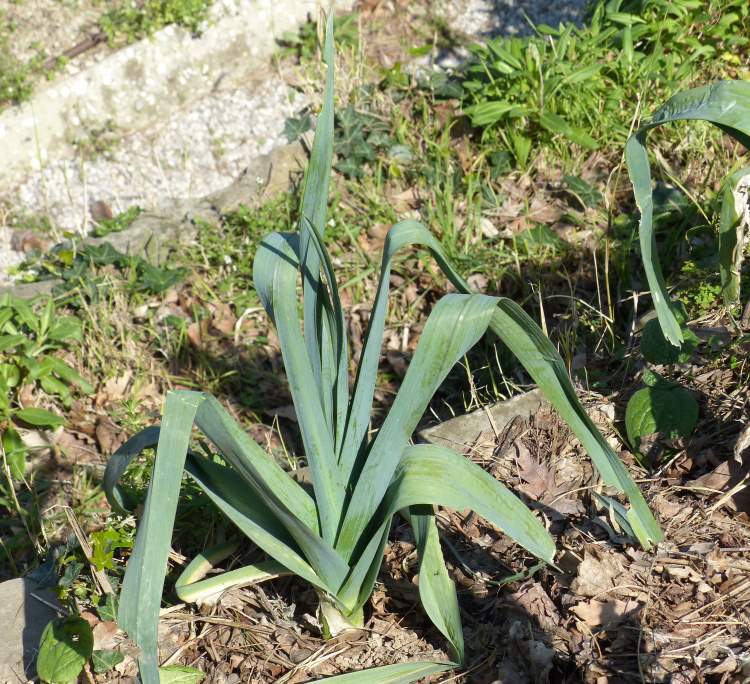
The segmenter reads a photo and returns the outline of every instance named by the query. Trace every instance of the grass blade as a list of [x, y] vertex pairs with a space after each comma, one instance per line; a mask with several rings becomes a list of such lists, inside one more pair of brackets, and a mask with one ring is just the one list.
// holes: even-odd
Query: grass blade
[[371, 668], [366, 670], [329, 677], [318, 681], [323, 681], [338, 684], [409, 684], [430, 675], [455, 668], [457, 664], [426, 661], [418, 661]]
[[674, 312], [667, 292], [659, 260], [653, 225], [653, 204], [650, 167], [646, 147], [646, 138], [649, 130], [665, 123], [683, 120], [704, 120], [716, 125], [744, 145], [750, 148], [750, 83], [741, 81], [721, 81], [710, 85], [692, 89], [672, 96], [626, 143], [626, 161], [636, 202], [640, 212], [639, 235], [642, 259], [654, 304], [664, 336], [675, 346], [681, 346], [684, 340], [681, 329]]

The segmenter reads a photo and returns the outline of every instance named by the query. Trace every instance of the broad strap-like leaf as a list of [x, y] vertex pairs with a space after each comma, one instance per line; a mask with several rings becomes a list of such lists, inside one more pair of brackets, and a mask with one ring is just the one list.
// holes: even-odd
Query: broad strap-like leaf
[[170, 545], [183, 471], [194, 419], [202, 397], [192, 393], [170, 392], [167, 396], [152, 477], [132, 554], [128, 562], [119, 604], [118, 624], [141, 649], [139, 661], [142, 684], [159, 684], [157, 639], [158, 619]]
[[740, 297], [740, 272], [743, 256], [744, 236], [749, 227], [747, 223], [750, 203], [750, 165], [734, 172], [725, 180], [722, 196], [718, 241], [719, 265], [723, 299], [727, 306], [738, 304]]
[[417, 424], [423, 415], [431, 398], [450, 370], [486, 331], [495, 309], [495, 299], [482, 295], [449, 294], [443, 297], [430, 313], [399, 392], [358, 473], [352, 496], [347, 507], [341, 531], [335, 546], [346, 559], [350, 558], [360, 540], [360, 536], [374, 515], [390, 482], [401, 455]]
[[632, 506], [628, 511], [628, 518], [642, 546], [648, 549], [663, 538], [662, 532], [647, 505], [640, 490], [618, 457], [580, 404], [560, 355], [547, 337], [530, 317], [513, 301], [501, 297], [491, 324], [491, 329], [503, 342], [520, 362], [561, 416], [580, 440], [606, 484], [625, 494]]
[[112, 509], [121, 515], [127, 515], [132, 505], [118, 483], [131, 461], [146, 449], [155, 447], [158, 443], [160, 431], [159, 425], [146, 428], [130, 438], [119, 447], [110, 457], [105, 468], [102, 484], [106, 497]]
[[254, 262], [254, 282], [262, 303], [277, 328], [285, 368], [312, 477], [322, 536], [329, 544], [333, 542], [343, 506], [344, 487], [336, 458], [331, 426], [327, 422], [302, 334], [296, 298], [298, 235], [273, 233], [264, 238], [259, 247]]
[[356, 672], [326, 678], [317, 681], [329, 682], [333, 684], [409, 684], [435, 673], [446, 671], [457, 667], [456, 663], [433, 661], [416, 661], [372, 668]]
[[413, 220], [406, 220], [393, 226], [387, 234], [382, 255], [379, 283], [369, 320], [355, 382], [347, 420], [346, 432], [340, 458], [343, 475], [348, 478], [366, 442], [381, 350], [387, 312], [391, 265], [396, 252], [410, 244], [425, 245], [442, 256], [442, 251], [438, 242], [421, 224]]
[[[180, 486], [184, 468], [201, 485], [209, 496], [251, 539], [294, 571], [326, 591], [341, 585], [349, 569], [346, 562], [315, 532], [316, 522], [305, 508], [306, 500], [314, 507], [309, 495], [282, 470], [232, 419], [215, 399], [203, 393], [177, 391], [168, 393], [159, 434], [153, 473], [133, 552], [128, 563], [118, 617], [120, 626], [141, 649], [140, 666], [144, 684], [158, 684], [157, 625], [165, 573]], [[234, 470], [234, 477], [220, 466], [193, 454], [186, 460], [193, 424], [197, 425], [216, 446]], [[122, 505], [122, 497], [115, 493], [116, 478], [136, 454], [135, 447], [153, 446], [155, 431], [151, 430], [138, 440], [131, 440], [126, 449], [117, 454], [106, 480], [110, 499]], [[290, 509], [296, 509], [307, 521], [299, 519]], [[297, 551], [298, 547], [304, 554], [304, 560]]]
[[179, 599], [186, 603], [205, 602], [214, 600], [228, 589], [253, 584], [284, 575], [292, 574], [289, 569], [274, 560], [263, 561], [213, 575], [206, 580], [206, 575], [215, 569], [218, 564], [234, 552], [240, 546], [236, 541], [220, 544], [197, 555], [184, 569], [175, 583], [175, 591]]
[[654, 304], [664, 336], [675, 346], [681, 346], [684, 338], [672, 308], [660, 265], [653, 226], [653, 204], [650, 167], [646, 147], [646, 139], [649, 130], [665, 123], [684, 120], [704, 120], [716, 125], [737, 140], [746, 147], [750, 148], [750, 81], [721, 81], [716, 83], [682, 92], [669, 99], [626, 143], [626, 162], [632, 184], [636, 203], [640, 211], [639, 236], [643, 263]]
[[406, 447], [383, 501], [383, 509], [391, 515], [402, 509], [422, 504], [438, 505], [457, 510], [471, 509], [493, 524], [539, 559], [552, 564], [555, 551], [554, 541], [539, 520], [519, 498], [491, 475], [468, 459], [445, 447], [429, 444], [421, 444]]
[[310, 160], [305, 177], [301, 211], [302, 219], [299, 226], [300, 244], [300, 261], [302, 265], [303, 293], [303, 315], [305, 335], [305, 342], [318, 392], [331, 397], [332, 386], [323, 383], [322, 368], [324, 363], [331, 365], [332, 358], [321, 360], [321, 352], [330, 354], [330, 349], [326, 349], [322, 343], [322, 308], [318, 300], [320, 293], [320, 260], [316, 250], [312, 247], [309, 226], [304, 219], [317, 228], [321, 235], [325, 235], [328, 194], [333, 157], [334, 119], [333, 101], [334, 95], [334, 56], [333, 11], [327, 17], [323, 56], [327, 66], [323, 105], [317, 120]]
[[[610, 446], [593, 423], [581, 405], [559, 353], [533, 320], [516, 303], [500, 297], [497, 301], [498, 309], [489, 327], [511, 350], [561, 416], [583, 444], [606, 484], [625, 494], [631, 503], [629, 514], [633, 529], [638, 531], [638, 541], [647, 549], [662, 539], [662, 534], [640, 491]], [[439, 243], [427, 229], [416, 221], [405, 221], [394, 226], [386, 237], [381, 272], [381, 280], [371, 316], [356, 382], [347, 426], [346, 443], [342, 455], [343, 459], [366, 435], [385, 320], [390, 263], [396, 251], [410, 245], [427, 247], [442, 270], [459, 292], [469, 293], [473, 290], [448, 261]]]
[[337, 595], [351, 612], [367, 602], [377, 575], [371, 571], [375, 562], [379, 567], [385, 542], [383, 532], [387, 533], [393, 515], [400, 510], [419, 505], [439, 505], [458, 510], [469, 508], [495, 525], [535, 556], [548, 563], [552, 563], [555, 550], [554, 542], [544, 527], [526, 505], [496, 479], [469, 460], [447, 448], [426, 444], [405, 447], [379, 510], [371, 523], [366, 547], [360, 549], [349, 576]]
[[[288, 511], [312, 530], [318, 530], [315, 503], [305, 490], [286, 473], [232, 418], [215, 398], [203, 393], [184, 393], [195, 396], [204, 413], [208, 410], [214, 415], [214, 420], [227, 428], [235, 447], [229, 447], [226, 439], [222, 441], [235, 468], [244, 476], [249, 476], [247, 481], [253, 485], [259, 482], [276, 493], [284, 502]], [[131, 505], [118, 483], [130, 463], [145, 449], [155, 447], [159, 442], [160, 426], [149, 426], [122, 444], [108, 460], [103, 477], [103, 487], [108, 500], [113, 509], [122, 515], [128, 515]]]
[[414, 533], [419, 559], [419, 593], [421, 603], [432, 622], [446, 638], [450, 644], [452, 651], [451, 657], [461, 664], [464, 660], [464, 641], [457, 595], [455, 585], [448, 575], [443, 556], [433, 508], [423, 505], [410, 507], [406, 516]]
[[[325, 248], [321, 233], [304, 217], [302, 222], [307, 224], [316, 250], [321, 261], [329, 290], [331, 295], [326, 318], [327, 324], [323, 330], [330, 335], [329, 343], [332, 348], [335, 366], [332, 370], [335, 375], [332, 379], [333, 390], [331, 415], [329, 421], [334, 428], [334, 440], [338, 457], [343, 441], [349, 396], [348, 386], [349, 356], [347, 328], [333, 265]], [[328, 305], [328, 297], [323, 300]]]
[[247, 434], [220, 405], [218, 401], [209, 395], [202, 395], [205, 400], [199, 407], [196, 416], [196, 424], [217, 447], [223, 456], [273, 513], [297, 544], [316, 573], [329, 588], [339, 586], [348, 572], [348, 565], [338, 553], [292, 510], [298, 507], [297, 500], [289, 500], [289, 483], [294, 484], [292, 498], [298, 498], [297, 494], [302, 488], [276, 464], [274, 464], [284, 476], [269, 480], [258, 468], [258, 462], [267, 467], [270, 458]]
[[186, 470], [217, 507], [250, 539], [270, 556], [295, 574], [326, 591], [331, 591], [301, 554], [295, 541], [269, 508], [249, 489], [245, 481], [237, 476], [235, 471], [211, 462], [202, 457], [196, 456], [188, 459]]

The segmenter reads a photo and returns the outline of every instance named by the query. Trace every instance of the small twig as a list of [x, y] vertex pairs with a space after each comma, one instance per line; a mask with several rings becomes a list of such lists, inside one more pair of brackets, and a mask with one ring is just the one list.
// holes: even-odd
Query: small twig
[[92, 559], [93, 551], [86, 535], [78, 522], [72, 509], [68, 506], [63, 507], [69, 523], [89, 564], [92, 576], [101, 591], [106, 594], [114, 595], [114, 591], [105, 573], [97, 568]]
[[67, 49], [59, 55], [48, 59], [43, 66], [43, 70], [50, 70], [54, 68], [60, 59], [72, 59], [80, 55], [108, 39], [104, 32], [100, 31], [90, 35], [72, 47]]

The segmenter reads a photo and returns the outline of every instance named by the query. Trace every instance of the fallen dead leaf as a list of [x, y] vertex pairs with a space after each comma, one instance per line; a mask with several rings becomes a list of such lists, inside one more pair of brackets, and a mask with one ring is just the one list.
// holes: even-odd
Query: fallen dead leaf
[[622, 566], [618, 560], [609, 555], [599, 559], [586, 552], [584, 559], [578, 566], [578, 574], [571, 584], [571, 591], [583, 596], [596, 597], [612, 589], [615, 585], [615, 581], [623, 572]]
[[641, 608], [641, 604], [633, 600], [624, 601], [612, 598], [603, 601], [593, 600], [581, 602], [571, 608], [572, 612], [591, 629], [602, 628], [610, 628], [630, 619], [637, 615]]
[[94, 644], [94, 649], [112, 649], [116, 644], [117, 640], [117, 636], [120, 631], [115, 621], [98, 622], [93, 628]]
[[125, 440], [125, 436], [122, 430], [107, 416], [100, 416], [96, 424], [96, 438], [102, 453], [106, 455], [112, 454]]

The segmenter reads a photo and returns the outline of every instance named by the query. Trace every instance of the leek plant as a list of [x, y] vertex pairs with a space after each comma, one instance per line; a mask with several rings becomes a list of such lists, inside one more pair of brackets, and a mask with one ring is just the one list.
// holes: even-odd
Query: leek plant
[[[650, 168], [646, 147], [647, 134], [653, 128], [671, 122], [687, 120], [705, 120], [717, 126], [750, 150], [750, 81], [720, 81], [676, 94], [655, 112], [629, 139], [626, 146], [626, 161], [637, 205], [640, 211], [639, 236], [642, 259], [654, 305], [664, 337], [675, 347], [681, 347], [685, 339], [679, 321], [680, 313], [670, 300], [660, 265], [653, 224], [653, 203]], [[724, 182], [718, 237], [719, 265], [723, 297], [727, 307], [739, 302], [740, 268], [744, 247], [743, 234], [750, 219], [749, 198], [750, 166], [733, 170]]]
[[[272, 233], [261, 242], [254, 261], [254, 283], [263, 305], [276, 328], [308, 465], [311, 492], [300, 484], [244, 432], [216, 399], [202, 392], [174, 391], [167, 394], [161, 426], [150, 427], [130, 439], [109, 461], [104, 485], [113, 508], [123, 512], [126, 502], [117, 482], [131, 460], [144, 448], [157, 447], [153, 472], [132, 555], [127, 563], [117, 622], [140, 647], [140, 673], [145, 684], [158, 684], [157, 624], [183, 469], [249, 540], [267, 554], [268, 560], [205, 578], [206, 574], [235, 548], [230, 544], [207, 550], [190, 563], [176, 583], [177, 596], [186, 601], [207, 601], [229, 587], [248, 584], [283, 574], [294, 574], [312, 584], [319, 596], [321, 621], [328, 635], [363, 626], [363, 612], [379, 572], [393, 516], [399, 512], [411, 523], [419, 555], [419, 596], [426, 613], [447, 640], [453, 661], [402, 663], [332, 678], [342, 682], [406, 682], [463, 664], [464, 648], [456, 591], [444, 564], [433, 505], [473, 510], [497, 526], [536, 557], [552, 564], [556, 546], [542, 524], [513, 493], [469, 460], [442, 446], [410, 443], [410, 438], [434, 393], [455, 363], [490, 329], [509, 347], [585, 445], [606, 485], [625, 495], [631, 507], [609, 498], [607, 502], [623, 527], [647, 548], [661, 539], [661, 532], [636, 484], [580, 405], [559, 354], [530, 317], [511, 300], [474, 293], [448, 262], [438, 241], [418, 222], [410, 220], [393, 225], [384, 244], [379, 283], [355, 380], [350, 388], [347, 328], [332, 264], [324, 244], [333, 141], [333, 27], [329, 16], [324, 49], [327, 73], [324, 97], [305, 181], [298, 232]], [[391, 262], [398, 251], [415, 246], [428, 250], [459, 292], [444, 296], [431, 311], [397, 397], [380, 428], [371, 435], [370, 419], [387, 309]], [[191, 450], [192, 426], [197, 426], [218, 451], [220, 460]], [[298, 280], [302, 281], [302, 308], [298, 308]]]

